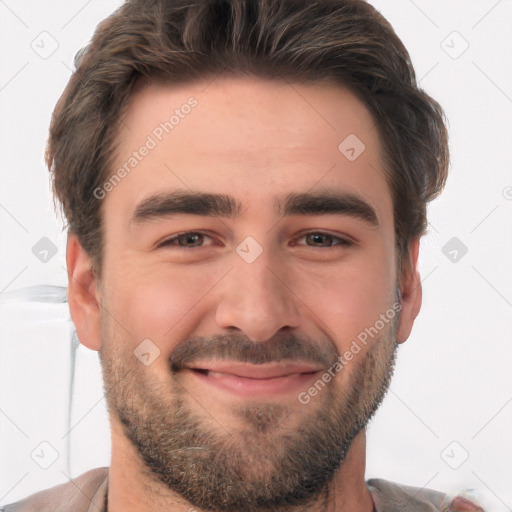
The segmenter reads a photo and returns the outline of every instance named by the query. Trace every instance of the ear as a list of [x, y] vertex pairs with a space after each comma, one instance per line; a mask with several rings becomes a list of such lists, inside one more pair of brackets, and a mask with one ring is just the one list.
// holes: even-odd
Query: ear
[[66, 261], [68, 276], [68, 300], [71, 316], [76, 329], [79, 341], [85, 346], [92, 350], [98, 351], [101, 347], [100, 298], [97, 288], [97, 280], [92, 268], [92, 260], [82, 247], [76, 235], [69, 233], [67, 241]]
[[422, 301], [422, 292], [421, 281], [418, 269], [418, 260], [420, 240], [419, 237], [411, 241], [409, 247], [409, 251], [402, 266], [402, 274], [400, 278], [401, 303], [402, 307], [400, 319], [397, 334], [397, 343], [402, 343], [406, 341], [410, 334], [415, 320], [420, 310]]

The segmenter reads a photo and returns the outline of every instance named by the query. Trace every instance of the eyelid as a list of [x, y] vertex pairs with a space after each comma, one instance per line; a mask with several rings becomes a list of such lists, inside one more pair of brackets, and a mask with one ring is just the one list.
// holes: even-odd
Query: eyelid
[[306, 246], [308, 247], [322, 249], [327, 249], [346, 246], [345, 247], [356, 245], [356, 241], [352, 238], [347, 235], [338, 234], [334, 234], [320, 229], [318, 230], [313, 229], [313, 230], [310, 229], [298, 235], [293, 241], [294, 243], [298, 240], [303, 238], [308, 235], [313, 234], [317, 234], [331, 237], [340, 240], [338, 244], [331, 246], [320, 247], [312, 246]]
[[[164, 247], [167, 245], [171, 245], [171, 242], [176, 241], [180, 237], [186, 235], [192, 234], [196, 235], [201, 235], [208, 238], [213, 239], [213, 237], [209, 235], [205, 232], [198, 230], [189, 230], [187, 231], [180, 232], [171, 236], [156, 244], [156, 248]], [[177, 244], [175, 247], [179, 249], [190, 250], [190, 248], [178, 246]], [[205, 246], [198, 246], [197, 250]], [[194, 247], [191, 248], [194, 249]]]
[[[331, 232], [320, 230], [310, 229], [303, 232], [294, 238], [292, 242], [295, 247], [297, 245], [297, 241], [307, 236], [307, 235], [316, 234], [328, 236], [333, 238], [339, 240], [339, 243], [331, 246], [320, 247], [303, 245], [315, 249], [333, 249], [337, 247], [347, 247], [356, 245], [356, 241], [352, 238], [346, 235], [329, 233]], [[206, 233], [200, 230], [190, 230], [176, 233], [170, 237], [165, 239], [161, 242], [157, 243], [156, 248], [159, 248], [172, 245], [170, 244], [182, 236], [191, 234], [196, 235], [202, 235], [202, 236], [213, 240], [213, 237]], [[190, 250], [203, 248], [208, 246], [203, 245], [195, 247], [183, 247], [175, 244], [176, 249], [191, 251]]]

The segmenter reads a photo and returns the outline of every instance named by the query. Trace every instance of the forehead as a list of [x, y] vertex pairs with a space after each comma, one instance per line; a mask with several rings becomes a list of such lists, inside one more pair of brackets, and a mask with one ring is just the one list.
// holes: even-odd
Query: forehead
[[141, 87], [134, 93], [121, 124], [113, 172], [124, 168], [123, 176], [106, 198], [104, 208], [122, 211], [124, 217], [129, 217], [138, 203], [157, 192], [181, 189], [218, 193], [232, 192], [242, 204], [252, 203], [255, 210], [262, 210], [266, 203], [271, 210], [285, 193], [301, 193], [313, 190], [317, 187], [357, 194], [377, 203], [376, 210], [389, 208], [391, 199], [381, 164], [381, 145], [373, 118], [365, 106], [347, 89], [331, 83], [313, 83], [301, 84], [247, 77], [220, 77], [213, 80], [180, 85], [154, 84]]

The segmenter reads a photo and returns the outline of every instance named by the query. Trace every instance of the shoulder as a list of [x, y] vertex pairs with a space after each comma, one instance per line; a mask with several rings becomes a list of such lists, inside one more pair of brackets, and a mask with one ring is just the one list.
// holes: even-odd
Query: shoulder
[[93, 504], [96, 512], [104, 509], [108, 480], [108, 468], [104, 467], [91, 470], [73, 479], [66, 483], [58, 485], [49, 489], [38, 492], [22, 500], [12, 504], [1, 507], [0, 512], [64, 512], [68, 511], [77, 512], [88, 512]]
[[455, 512], [463, 510], [469, 512], [485, 512], [480, 506], [462, 495], [450, 496], [444, 493], [429, 489], [407, 486], [381, 479], [371, 479], [366, 483], [375, 503], [377, 512], [396, 512], [400, 511], [415, 512]]

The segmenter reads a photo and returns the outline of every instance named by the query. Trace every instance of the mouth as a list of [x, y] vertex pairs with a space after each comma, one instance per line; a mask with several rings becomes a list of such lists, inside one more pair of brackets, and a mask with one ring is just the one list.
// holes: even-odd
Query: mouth
[[224, 391], [244, 397], [282, 395], [297, 392], [309, 386], [319, 375], [325, 369], [306, 363], [269, 363], [254, 365], [255, 364], [224, 361], [197, 363], [192, 367], [185, 368], [202, 385], [211, 386]]

